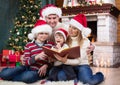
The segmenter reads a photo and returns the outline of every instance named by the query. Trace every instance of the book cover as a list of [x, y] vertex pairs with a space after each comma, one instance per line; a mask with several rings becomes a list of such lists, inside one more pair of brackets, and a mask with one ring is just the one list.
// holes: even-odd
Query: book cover
[[68, 58], [71, 59], [77, 58], [80, 57], [80, 46], [78, 46], [70, 48], [65, 49], [60, 52], [58, 52], [49, 48], [43, 46], [43, 50], [45, 53], [46, 54], [50, 57], [55, 58], [54, 54], [57, 54], [61, 56], [62, 57], [63, 57], [68, 54]]

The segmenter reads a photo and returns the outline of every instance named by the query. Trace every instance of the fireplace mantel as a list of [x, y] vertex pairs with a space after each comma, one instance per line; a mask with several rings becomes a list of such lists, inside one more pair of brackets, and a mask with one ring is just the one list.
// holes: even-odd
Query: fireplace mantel
[[118, 17], [120, 12], [119, 9], [118, 9], [112, 4], [107, 3], [105, 4], [100, 5], [98, 4], [86, 6], [82, 6], [70, 7], [62, 8], [63, 16], [71, 15], [75, 15], [79, 13], [88, 14], [92, 14], [105, 13], [109, 13], [117, 18]]

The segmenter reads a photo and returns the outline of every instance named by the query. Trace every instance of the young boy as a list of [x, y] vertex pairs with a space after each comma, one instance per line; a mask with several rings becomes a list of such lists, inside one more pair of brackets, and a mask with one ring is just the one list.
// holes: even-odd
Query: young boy
[[25, 47], [24, 53], [25, 59], [25, 66], [20, 66], [13, 68], [6, 68], [1, 71], [0, 76], [1, 78], [5, 80], [16, 81], [21, 81], [27, 83], [32, 83], [38, 80], [45, 78], [50, 64], [49, 63], [47, 58], [46, 56], [48, 55], [44, 54], [44, 53], [42, 49], [42, 46], [45, 46], [51, 48], [53, 44], [47, 41], [47, 40], [51, 34], [52, 32], [52, 28], [48, 25], [47, 25], [45, 21], [41, 20], [38, 20], [35, 24], [35, 25], [31, 32], [28, 36], [28, 38], [32, 40], [32, 42], [27, 43]]

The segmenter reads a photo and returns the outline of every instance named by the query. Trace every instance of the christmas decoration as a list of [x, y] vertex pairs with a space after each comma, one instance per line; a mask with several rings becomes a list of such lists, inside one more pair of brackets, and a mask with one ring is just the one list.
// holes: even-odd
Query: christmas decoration
[[87, 15], [92, 14], [105, 13], [109, 13], [114, 16], [117, 17], [119, 16], [119, 11], [114, 5], [110, 4], [106, 4], [108, 3], [104, 4], [100, 5], [102, 4], [89, 5], [88, 7], [88, 5], [80, 6], [73, 7], [69, 7], [63, 8], [65, 7], [62, 8], [63, 16], [75, 15], [79, 13], [85, 14], [89, 14]]
[[21, 53], [19, 51], [9, 50], [6, 49], [2, 51], [1, 58], [1, 66], [19, 66], [21, 64], [20, 59]]
[[73, 6], [79, 6], [80, 4], [79, 5], [78, 0], [64, 0], [63, 3], [63, 7], [67, 7], [68, 6], [72, 7]]
[[37, 19], [39, 19], [39, 10], [41, 7], [41, 0], [19, 0], [19, 7], [18, 12], [15, 18], [14, 26], [15, 27], [10, 30], [10, 34], [11, 34], [7, 43], [6, 49], [14, 49], [16, 51], [21, 51], [23, 52], [24, 47], [27, 42], [29, 41], [27, 36], [28, 36], [29, 33], [33, 27], [33, 26]]

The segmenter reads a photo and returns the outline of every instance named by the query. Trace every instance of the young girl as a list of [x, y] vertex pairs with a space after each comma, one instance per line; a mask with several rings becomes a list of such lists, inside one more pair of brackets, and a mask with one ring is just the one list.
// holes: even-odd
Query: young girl
[[86, 18], [83, 14], [80, 14], [76, 15], [73, 19], [72, 18], [70, 22], [69, 33], [69, 37], [67, 41], [68, 45], [71, 47], [78, 46], [78, 45], [80, 46], [80, 50], [81, 56], [79, 58], [75, 59], [68, 59], [65, 57], [60, 57], [59, 55], [55, 54], [56, 58], [60, 61], [67, 65], [71, 65], [74, 66], [74, 69], [77, 75], [77, 79], [82, 82], [85, 83], [89, 84], [90, 85], [95, 85], [101, 83], [104, 79], [104, 75], [100, 72], [99, 72], [94, 75], [93, 74], [91, 69], [89, 65], [88, 58], [88, 54], [86, 53], [87, 49], [88, 46], [89, 48], [90, 42], [87, 37], [90, 33], [92, 31], [88, 28], [87, 27], [87, 23]]
[[[54, 81], [71, 80], [76, 78], [76, 75], [74, 71], [72, 66], [63, 64], [62, 62], [56, 61], [55, 60], [54, 65], [50, 71], [49, 75], [47, 80]], [[54, 36], [55, 40], [55, 44], [52, 48], [52, 50], [58, 51], [59, 52], [65, 49], [69, 48], [67, 44], [66, 45], [66, 41], [68, 34], [68, 32], [62, 28], [59, 28], [59, 29], [55, 31], [54, 35], [55, 37]], [[61, 71], [62, 69], [64, 72], [64, 73]], [[64, 75], [64, 77], [61, 76]]]
[[45, 21], [41, 20], [38, 20], [35, 25], [31, 32], [28, 36], [29, 39], [33, 40], [33, 41], [26, 44], [24, 52], [25, 60], [25, 66], [20, 66], [13, 68], [7, 68], [3, 69], [0, 73], [0, 77], [5, 80], [17, 81], [21, 81], [27, 83], [31, 83], [44, 78], [46, 77], [47, 71], [49, 67], [50, 64], [49, 63], [47, 58], [45, 57], [47, 56], [42, 50], [42, 46], [45, 46], [50, 48], [52, 47], [52, 43], [48, 42], [47, 40], [51, 34], [52, 32], [52, 28], [48, 25], [47, 25]]

